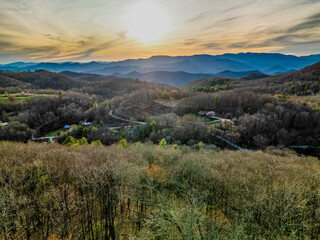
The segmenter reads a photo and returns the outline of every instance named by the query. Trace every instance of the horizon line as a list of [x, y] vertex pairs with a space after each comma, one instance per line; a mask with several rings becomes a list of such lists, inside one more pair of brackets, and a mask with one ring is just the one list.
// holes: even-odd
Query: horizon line
[[222, 54], [211, 54], [201, 53], [190, 55], [152, 55], [148, 57], [127, 58], [124, 58], [120, 60], [110, 61], [106, 60], [102, 60], [82, 61], [71, 61], [73, 60], [65, 61], [31, 61], [33, 60], [27, 61], [16, 61], [12, 62], [2, 63], [0, 65], [6, 65], [16, 63], [38, 63], [36, 64], [43, 63], [54, 63], [58, 64], [67, 63], [84, 63], [82, 64], [95, 62], [100, 63], [108, 63], [119, 62], [129, 60], [145, 60], [149, 59], [153, 57], [186, 57], [206, 55], [209, 56], [221, 56], [227, 54], [235, 54], [233, 55], [242, 54], [278, 54], [288, 56], [302, 57], [306, 57], [315, 55], [319, 55], [320, 53], [316, 53], [307, 55], [296, 55], [291, 53], [271, 52], [240, 52], [236, 53], [226, 52]]

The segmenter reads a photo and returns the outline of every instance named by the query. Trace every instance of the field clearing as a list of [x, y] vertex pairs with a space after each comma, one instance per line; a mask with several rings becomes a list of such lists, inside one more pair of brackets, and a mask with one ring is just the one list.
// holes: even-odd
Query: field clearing
[[45, 135], [45, 137], [49, 137], [58, 136], [61, 132], [65, 132], [65, 129], [63, 128], [59, 128], [61, 129], [57, 129], [50, 132]]
[[11, 101], [8, 98], [8, 96], [15, 96], [15, 98], [13, 102], [18, 101], [24, 101], [28, 99], [44, 97], [57, 97], [57, 95], [45, 94], [28, 95], [14, 94], [6, 95], [8, 94], [4, 94], [0, 95], [0, 101]]
[[170, 107], [175, 107], [180, 101], [181, 100], [173, 99], [158, 99], [154, 101], [165, 106]]

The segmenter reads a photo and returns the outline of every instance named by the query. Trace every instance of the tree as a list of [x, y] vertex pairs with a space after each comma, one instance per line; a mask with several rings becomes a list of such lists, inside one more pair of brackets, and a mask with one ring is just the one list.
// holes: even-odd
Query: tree
[[293, 95], [295, 91], [295, 85], [294, 84], [290, 86], [290, 89], [292, 93]]
[[125, 138], [122, 138], [120, 141], [119, 145], [121, 146], [119, 147], [126, 148], [127, 146], [127, 142]]
[[168, 144], [167, 143], [165, 139], [166, 138], [162, 138], [158, 145], [164, 147]]
[[98, 103], [96, 102], [93, 103], [93, 108], [96, 109], [98, 108]]
[[96, 141], [92, 141], [91, 144], [94, 145], [99, 145], [103, 144], [99, 141], [101, 140], [94, 140]]
[[139, 129], [138, 131], [137, 138], [140, 140], [144, 140], [146, 136], [144, 129]]
[[153, 119], [150, 125], [153, 131], [154, 130], [155, 130], [156, 125], [156, 121], [154, 120]]
[[105, 107], [110, 108], [110, 105], [108, 99], [105, 99], [104, 103]]
[[80, 146], [81, 145], [88, 144], [86, 137], [82, 137], [79, 141]]
[[9, 94], [8, 99], [10, 102], [14, 102], [15, 100], [15, 96], [14, 95], [10, 95]]
[[63, 145], [68, 146], [72, 146], [79, 145], [79, 140], [75, 138], [72, 136], [68, 136], [63, 143]]
[[301, 85], [301, 86], [304, 92], [305, 91], [308, 89], [307, 83], [306, 85], [306, 82], [303, 82]]
[[161, 96], [161, 98], [165, 99], [169, 99], [170, 97], [169, 93], [165, 90], [163, 90]]

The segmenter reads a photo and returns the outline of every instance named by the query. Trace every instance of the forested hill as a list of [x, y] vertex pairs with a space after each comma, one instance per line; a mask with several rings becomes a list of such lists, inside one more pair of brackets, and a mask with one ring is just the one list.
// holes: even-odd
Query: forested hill
[[278, 94], [279, 93], [301, 95], [308, 95], [318, 93], [320, 90], [320, 62], [304, 68], [298, 71], [292, 72], [293, 73], [282, 74], [261, 79], [252, 81], [247, 81], [239, 85], [242, 88], [246, 88], [260, 91], [266, 93]]
[[93, 74], [79, 73], [70, 72], [56, 73], [43, 70], [38, 70], [34, 72], [25, 71], [21, 72], [9, 71], [0, 71], [0, 87], [4, 93], [4, 88], [12, 88], [5, 91], [16, 93], [19, 87], [21, 91], [28, 90], [52, 89], [57, 90], [72, 90], [77, 92], [100, 95], [101, 96], [110, 98], [116, 96], [130, 94], [138, 90], [144, 89], [145, 91], [152, 90], [160, 92], [164, 90], [169, 91], [175, 88], [168, 85], [148, 82], [126, 78], [122, 78], [114, 76], [105, 76]]
[[30, 88], [34, 88], [45, 89], [49, 88], [67, 90], [73, 88], [77, 88], [86, 86], [88, 84], [84, 81], [80, 80], [69, 77], [63, 74], [55, 73], [43, 70], [38, 70], [34, 72], [22, 71], [24, 72], [6, 71], [0, 71], [0, 78], [5, 78], [8, 80], [5, 84], [2, 82], [0, 83], [0, 87], [4, 87], [17, 85], [21, 87], [25, 87], [26, 85]]
[[192, 81], [186, 84], [181, 87], [183, 89], [187, 89], [197, 91], [204, 91], [213, 92], [223, 90], [230, 90], [234, 89], [243, 90], [254, 90], [260, 92], [274, 94], [284, 94], [307, 95], [318, 93], [320, 90], [320, 62], [304, 68], [298, 71], [293, 72], [289, 73], [272, 76], [261, 74], [250, 74], [244, 77], [236, 79], [224, 78], [214, 78], [200, 79]]

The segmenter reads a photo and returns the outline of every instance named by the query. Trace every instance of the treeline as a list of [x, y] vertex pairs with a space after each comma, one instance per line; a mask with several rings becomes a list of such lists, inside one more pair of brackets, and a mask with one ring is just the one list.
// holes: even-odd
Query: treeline
[[37, 240], [60, 239], [214, 239], [315, 239], [320, 235], [319, 206], [319, 175], [320, 165], [318, 159], [301, 157], [282, 152], [280, 156], [260, 152], [256, 153], [227, 151], [219, 152], [208, 150], [190, 151], [190, 149], [175, 149], [150, 145], [131, 145], [125, 148], [114, 145], [107, 148], [102, 146], [86, 145], [75, 147], [64, 147], [60, 145], [24, 144], [0, 142], [0, 239], [12, 240], [17, 239]]
[[222, 78], [212, 78], [214, 79], [210, 79], [204, 84], [202, 84], [197, 86], [193, 86], [189, 88], [188, 87], [188, 91], [208, 92], [213, 92], [226, 91], [232, 89], [233, 89], [234, 82], [227, 78], [226, 79]]

